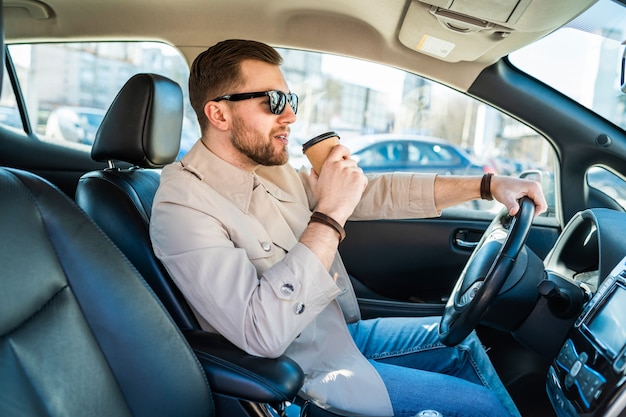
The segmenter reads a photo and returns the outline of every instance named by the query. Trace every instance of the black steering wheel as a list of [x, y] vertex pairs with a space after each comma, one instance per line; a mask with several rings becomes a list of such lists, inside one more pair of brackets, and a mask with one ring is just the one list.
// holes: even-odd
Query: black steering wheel
[[534, 201], [524, 196], [519, 202], [521, 208], [514, 217], [510, 216], [505, 208], [495, 217], [483, 235], [456, 283], [445, 307], [439, 327], [439, 335], [441, 342], [451, 347], [456, 345], [466, 338], [477, 325], [502, 288], [515, 263], [516, 259], [524, 245], [531, 226], [535, 210]]

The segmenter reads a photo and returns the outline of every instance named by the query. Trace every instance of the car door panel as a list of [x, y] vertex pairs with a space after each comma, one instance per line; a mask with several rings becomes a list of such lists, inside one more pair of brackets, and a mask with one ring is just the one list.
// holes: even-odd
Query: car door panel
[[[403, 315], [427, 315], [440, 313], [444, 304], [473, 249], [460, 242], [478, 242], [493, 217], [490, 213], [464, 211], [468, 216], [444, 213], [440, 218], [409, 220], [352, 221], [346, 225], [347, 237], [340, 246], [340, 252], [352, 280], [364, 316]], [[538, 218], [533, 226], [526, 245], [543, 259], [558, 237], [559, 230], [554, 221]]]
[[0, 165], [17, 168], [29, 171], [41, 176], [57, 186], [69, 196], [73, 198], [77, 182], [81, 175], [88, 171], [103, 168], [105, 164], [92, 161], [89, 151], [75, 149], [41, 141], [35, 137], [22, 132], [18, 133], [0, 126], [3, 138], [0, 144]]

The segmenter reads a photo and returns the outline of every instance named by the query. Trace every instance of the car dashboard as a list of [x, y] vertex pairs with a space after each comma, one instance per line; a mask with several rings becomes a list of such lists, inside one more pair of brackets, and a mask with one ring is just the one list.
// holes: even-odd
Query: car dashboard
[[548, 395], [558, 417], [593, 416], [619, 416], [626, 405], [626, 309], [626, 258], [623, 243], [623, 236], [626, 229], [626, 214], [606, 209], [590, 209], [579, 213], [570, 221], [544, 262], [548, 274], [556, 274], [572, 286], [582, 289], [585, 295], [582, 311], [575, 317], [562, 345], [549, 369], [546, 386]]

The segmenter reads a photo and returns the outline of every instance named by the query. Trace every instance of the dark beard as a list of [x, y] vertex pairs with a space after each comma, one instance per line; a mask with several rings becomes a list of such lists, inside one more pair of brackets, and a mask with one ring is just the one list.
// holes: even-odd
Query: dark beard
[[276, 153], [272, 138], [268, 143], [267, 138], [247, 126], [241, 119], [238, 118], [233, 121], [233, 133], [231, 136], [231, 141], [234, 147], [251, 160], [260, 165], [268, 166], [283, 165], [288, 161], [288, 153], [285, 146], [281, 153]]

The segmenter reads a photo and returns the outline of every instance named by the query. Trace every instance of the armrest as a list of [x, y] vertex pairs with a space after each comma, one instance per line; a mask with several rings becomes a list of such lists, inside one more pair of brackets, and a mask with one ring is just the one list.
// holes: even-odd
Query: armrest
[[284, 355], [275, 359], [263, 358], [250, 355], [235, 346], [219, 334], [202, 331], [194, 330], [183, 333], [188, 342], [204, 369], [212, 390], [216, 393], [262, 403], [274, 403], [286, 401], [293, 401], [304, 382], [304, 373], [297, 363]]

